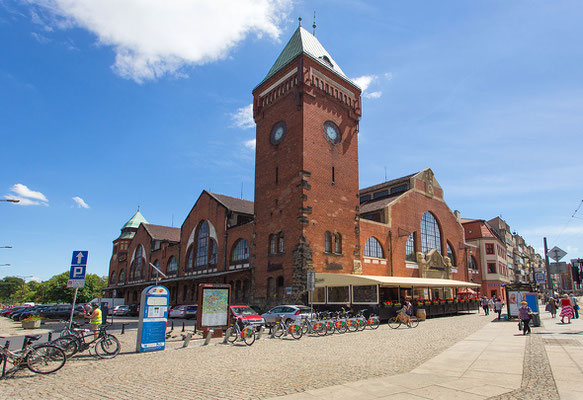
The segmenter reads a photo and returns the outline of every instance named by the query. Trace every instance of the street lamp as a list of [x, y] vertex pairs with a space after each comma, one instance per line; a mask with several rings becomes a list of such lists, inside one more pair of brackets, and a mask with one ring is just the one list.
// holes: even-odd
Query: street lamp
[[18, 199], [0, 199], [0, 202], [7, 202], [14, 203], [18, 203], [21, 201]]

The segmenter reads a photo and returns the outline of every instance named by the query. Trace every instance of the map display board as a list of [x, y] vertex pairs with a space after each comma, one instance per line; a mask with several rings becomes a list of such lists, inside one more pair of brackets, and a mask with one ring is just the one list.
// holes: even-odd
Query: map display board
[[201, 324], [204, 326], [222, 326], [227, 325], [228, 319], [228, 289], [214, 288], [205, 288], [203, 291], [203, 298], [202, 311], [201, 315], [202, 319]]
[[212, 328], [223, 328], [228, 326], [230, 298], [230, 286], [222, 284], [201, 284], [199, 287], [199, 302], [197, 324], [197, 329]]

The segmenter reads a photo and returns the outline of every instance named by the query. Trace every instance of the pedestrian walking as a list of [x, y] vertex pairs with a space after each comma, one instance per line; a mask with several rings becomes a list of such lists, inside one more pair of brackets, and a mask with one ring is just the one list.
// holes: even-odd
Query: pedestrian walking
[[526, 301], [522, 301], [521, 306], [518, 311], [519, 317], [520, 321], [521, 319], [522, 325], [523, 335], [530, 334], [531, 330], [529, 325], [530, 323], [532, 313], [533, 314], [532, 310], [528, 305]]
[[577, 303], [577, 299], [574, 295], [574, 293], [571, 293], [569, 298], [571, 302], [571, 305], [573, 309], [574, 318], [578, 319], [579, 318], [579, 314], [578, 309], [579, 311], [579, 307]]
[[567, 294], [564, 294], [562, 299], [561, 300], [561, 311], [559, 316], [561, 317], [561, 323], [565, 323], [563, 318], [567, 317], [568, 318], [568, 322], [566, 323], [571, 323], [570, 321], [573, 316], [573, 308], [571, 304], [571, 302]]
[[486, 316], [489, 315], [489, 301], [487, 297], [485, 296], [483, 296], [481, 300], [481, 305], [484, 311], [484, 313]]
[[494, 302], [494, 309], [498, 314], [498, 320], [501, 320], [501, 316], [502, 308], [504, 304], [500, 298], [498, 296]]
[[556, 317], [557, 308], [557, 304], [556, 300], [552, 297], [550, 297], [546, 305], [545, 310], [551, 313], [551, 317], [554, 318]]

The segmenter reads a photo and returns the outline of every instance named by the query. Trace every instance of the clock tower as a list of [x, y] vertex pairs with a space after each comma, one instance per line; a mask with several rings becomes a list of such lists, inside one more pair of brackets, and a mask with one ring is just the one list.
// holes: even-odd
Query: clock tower
[[349, 79], [316, 37], [300, 26], [294, 33], [266, 77], [253, 91], [253, 113], [256, 124], [255, 211], [255, 236], [253, 249], [255, 273], [255, 300], [270, 305], [285, 302], [306, 301], [306, 272], [359, 273], [358, 178], [358, 125], [361, 112], [361, 90]]

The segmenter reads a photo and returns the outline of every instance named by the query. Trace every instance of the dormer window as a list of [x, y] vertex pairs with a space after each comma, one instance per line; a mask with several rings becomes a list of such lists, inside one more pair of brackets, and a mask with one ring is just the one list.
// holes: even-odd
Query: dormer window
[[327, 66], [331, 68], [334, 68], [334, 66], [328, 56], [324, 55], [325, 56], [320, 56], [319, 59]]

